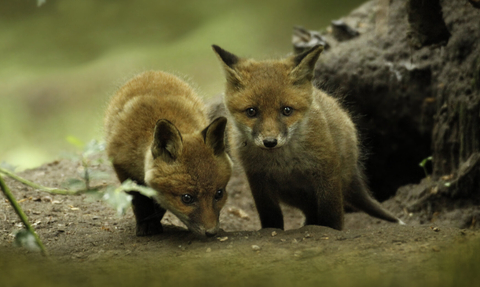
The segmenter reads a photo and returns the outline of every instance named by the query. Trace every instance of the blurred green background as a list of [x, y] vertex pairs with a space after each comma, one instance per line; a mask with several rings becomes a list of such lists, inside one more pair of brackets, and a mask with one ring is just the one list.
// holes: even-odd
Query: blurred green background
[[210, 46], [216, 44], [239, 55], [259, 58], [280, 57], [292, 51], [291, 41], [292, 27], [297, 24], [315, 30], [324, 30], [331, 21], [345, 15], [365, 0], [299, 0], [295, 1], [279, 0], [254, 1], [204, 0], [149, 1], [145, 0], [48, 0], [39, 8], [36, 0], [1, 0], [0, 8], [0, 161], [16, 166], [18, 170], [37, 166], [60, 157], [61, 153], [76, 150], [65, 138], [72, 136], [86, 142], [92, 139], [102, 139], [102, 116], [109, 98], [121, 84], [137, 73], [151, 69], [168, 71], [187, 78], [206, 99], [222, 91], [224, 79], [220, 68]]

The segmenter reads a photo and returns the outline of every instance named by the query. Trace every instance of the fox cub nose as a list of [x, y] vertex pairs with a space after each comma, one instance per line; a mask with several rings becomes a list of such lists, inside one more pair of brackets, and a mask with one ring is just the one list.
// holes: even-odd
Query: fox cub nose
[[268, 148], [272, 148], [276, 146], [277, 144], [277, 139], [274, 139], [271, 138], [263, 140], [263, 142], [264, 146]]

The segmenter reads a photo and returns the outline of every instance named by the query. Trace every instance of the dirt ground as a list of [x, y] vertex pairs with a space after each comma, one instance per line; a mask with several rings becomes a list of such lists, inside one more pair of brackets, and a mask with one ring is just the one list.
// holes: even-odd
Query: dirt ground
[[[382, 285], [441, 286], [473, 282], [479, 279], [480, 233], [473, 229], [464, 229], [431, 223], [421, 224], [415, 214], [406, 214], [394, 199], [384, 204], [408, 224], [403, 226], [378, 220], [361, 213], [349, 213], [346, 217], [345, 229], [340, 231], [318, 226], [302, 226], [303, 218], [298, 211], [288, 207], [284, 208], [286, 231], [270, 229], [261, 230], [254, 203], [244, 179], [237, 171], [228, 187], [229, 199], [221, 214], [222, 231], [216, 238], [200, 239], [189, 233], [173, 215], [167, 213], [163, 221], [165, 228], [164, 234], [150, 237], [136, 237], [134, 233], [135, 223], [131, 209], [123, 216], [117, 216], [115, 210], [104, 202], [86, 195], [74, 196], [53, 195], [34, 190], [10, 179], [6, 181], [45, 244], [50, 256], [48, 260], [36, 253], [13, 247], [13, 233], [21, 228], [21, 223], [8, 202], [2, 198], [0, 205], [0, 286], [25, 286], [33, 283], [37, 286], [93, 286], [108, 285], [127, 286], [214, 285], [254, 286], [265, 285], [286, 286], [328, 284], [334, 286]], [[68, 160], [59, 160], [19, 174], [24, 177], [45, 186], [58, 187], [68, 178], [76, 177], [82, 169], [79, 163]], [[92, 168], [112, 173], [110, 179], [97, 183], [118, 184], [109, 164], [101, 164]]]

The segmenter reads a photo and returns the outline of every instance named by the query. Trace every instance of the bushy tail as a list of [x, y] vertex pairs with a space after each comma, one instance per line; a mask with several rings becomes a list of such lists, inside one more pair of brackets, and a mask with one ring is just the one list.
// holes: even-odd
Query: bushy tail
[[350, 187], [344, 194], [344, 198], [347, 204], [357, 209], [361, 210], [370, 215], [384, 220], [392, 222], [396, 222], [402, 225], [406, 224], [387, 210], [382, 207], [379, 202], [374, 199], [370, 194], [367, 186], [364, 179], [363, 173], [360, 167], [357, 167], [357, 171], [355, 175], [352, 180]]

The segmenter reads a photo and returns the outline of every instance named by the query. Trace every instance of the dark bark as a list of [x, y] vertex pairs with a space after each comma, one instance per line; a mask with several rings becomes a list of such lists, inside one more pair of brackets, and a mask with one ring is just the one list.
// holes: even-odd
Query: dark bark
[[[415, 184], [425, 177], [425, 172], [417, 165], [426, 157], [433, 155], [432, 165], [427, 170], [432, 175], [430, 184], [438, 190], [430, 196], [423, 196], [421, 200], [425, 202], [440, 197], [445, 200], [437, 207], [453, 206], [457, 199], [478, 198], [480, 191], [480, 73], [480, 11], [467, 2], [463, 3], [454, 0], [430, 1], [391, 0], [368, 2], [348, 16], [341, 20], [360, 31], [360, 36], [340, 43], [330, 34], [324, 35], [331, 48], [323, 54], [317, 65], [316, 78], [319, 87], [343, 98], [346, 105], [356, 117], [367, 153], [366, 168], [373, 191], [379, 200], [393, 196], [400, 185]], [[376, 7], [377, 3], [383, 3], [385, 7]], [[386, 8], [388, 13], [378, 13]], [[418, 38], [412, 43], [412, 35]]]
[[407, 9], [408, 21], [410, 28], [407, 34], [407, 38], [409, 43], [413, 48], [418, 49], [428, 45], [437, 44], [445, 45], [450, 37], [450, 34], [443, 19], [442, 11], [439, 0], [408, 0], [407, 5]]

